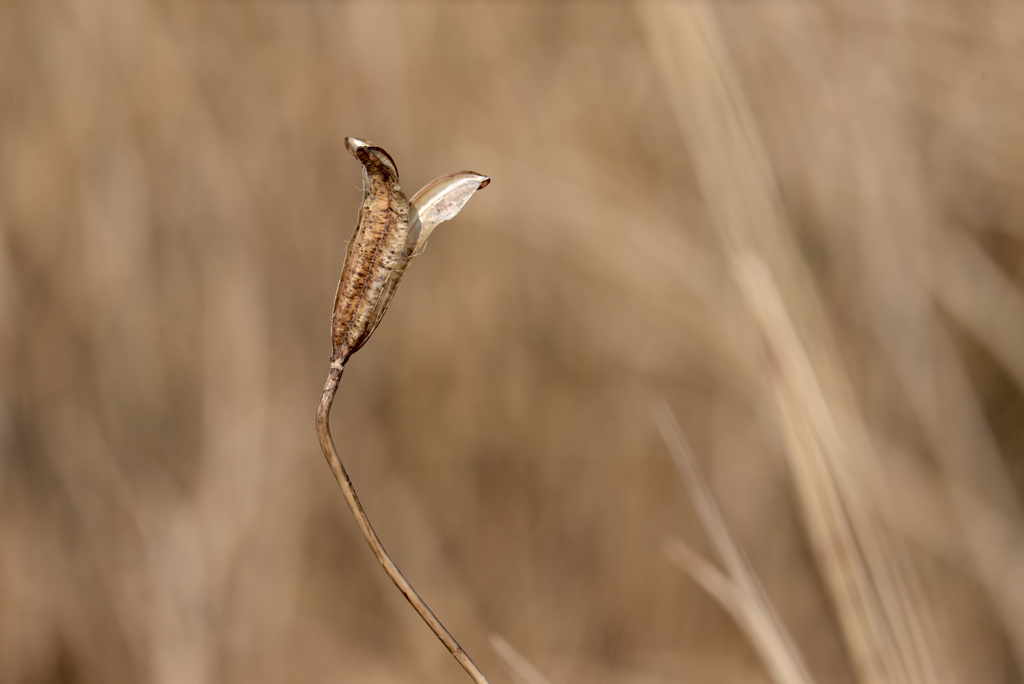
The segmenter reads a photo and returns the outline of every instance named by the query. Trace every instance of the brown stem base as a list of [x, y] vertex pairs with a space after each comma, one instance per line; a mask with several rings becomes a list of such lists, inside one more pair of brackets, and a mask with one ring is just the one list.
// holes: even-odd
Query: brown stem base
[[385, 571], [416, 611], [450, 652], [477, 684], [489, 684], [487, 679], [416, 592], [389, 556], [371, 525], [336, 449], [329, 428], [329, 413], [343, 370], [343, 365], [337, 360], [332, 360], [330, 370], [317, 411], [316, 423], [318, 436], [325, 456], [342, 490], [348, 504], [373, 553]]

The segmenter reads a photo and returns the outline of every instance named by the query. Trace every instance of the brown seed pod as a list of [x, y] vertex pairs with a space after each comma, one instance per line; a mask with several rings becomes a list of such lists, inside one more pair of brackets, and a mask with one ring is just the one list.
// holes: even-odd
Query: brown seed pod
[[486, 176], [467, 171], [449, 174], [434, 180], [418, 192], [410, 204], [401, 188], [397, 167], [388, 153], [382, 148], [364, 140], [348, 136], [346, 146], [364, 165], [364, 198], [355, 232], [349, 244], [335, 302], [332, 321], [333, 359], [341, 365], [366, 342], [381, 320], [412, 257], [419, 253], [436, 225], [455, 216], [475, 192], [491, 182]]
[[372, 333], [383, 314], [381, 295], [402, 254], [407, 240], [409, 203], [400, 186], [397, 166], [385, 150], [369, 142], [350, 137], [346, 141], [346, 146], [364, 165], [364, 198], [355, 232], [349, 243], [336, 297], [332, 320], [333, 358], [343, 363], [363, 345]]

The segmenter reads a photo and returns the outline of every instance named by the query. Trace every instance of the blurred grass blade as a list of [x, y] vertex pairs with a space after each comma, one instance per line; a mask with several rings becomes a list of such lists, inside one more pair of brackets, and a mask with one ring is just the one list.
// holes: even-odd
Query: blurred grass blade
[[755, 120], [708, 3], [640, 0], [637, 4], [657, 64], [711, 216], [772, 357], [771, 380], [776, 406], [784, 425], [790, 459], [817, 559], [829, 587], [860, 681], [867, 683], [921, 683], [939, 681], [939, 672], [927, 640], [922, 615], [926, 612], [914, 577], [879, 526], [870, 495], [885, 492], [872, 447], [862, 425], [850, 383], [846, 377], [822, 301], [789, 222]]
[[742, 601], [737, 588], [730, 579], [709, 561], [692, 549], [680, 539], [665, 539], [661, 549], [669, 560], [686, 572], [733, 617], [736, 622], [746, 630], [747, 626], [742, 605]]
[[662, 437], [679, 471], [692, 503], [697, 512], [703, 527], [733, 581], [739, 583], [744, 591], [750, 591], [756, 583], [753, 579], [753, 574], [741, 550], [730, 533], [715, 499], [700, 470], [687, 439], [667, 404], [661, 402], [654, 409], [655, 418]]
[[497, 634], [491, 634], [490, 639], [491, 646], [500, 658], [510, 677], [517, 684], [550, 684], [549, 680], [542, 674], [504, 638]]
[[833, 419], [813, 370], [766, 265], [753, 255], [742, 255], [736, 259], [736, 274], [768, 347], [773, 390], [799, 492], [803, 501], [805, 518], [823, 572], [830, 587], [852, 654], [858, 659], [861, 679], [870, 682], [931, 682], [938, 677], [915, 619], [908, 590], [893, 576], [875, 571], [865, 559], [866, 549], [885, 554], [885, 538], [864, 509], [864, 502], [852, 498], [849, 488], [841, 487], [841, 476], [832, 471], [828, 450], [840, 448], [833, 438]]
[[661, 402], [654, 410], [655, 418], [662, 436], [676, 464], [705, 531], [726, 567], [728, 577], [678, 540], [669, 541], [663, 548], [668, 557], [685, 570], [729, 612], [750, 638], [777, 684], [808, 684], [812, 681], [802, 657], [771, 604], [748, 561], [730, 532], [718, 505], [700, 470], [686, 437], [667, 404]]
[[936, 263], [930, 270], [930, 287], [941, 304], [987, 349], [1015, 380], [1019, 388], [1024, 390], [1024, 294], [1001, 270], [989, 255], [969, 236], [960, 231], [941, 231], [934, 243]]

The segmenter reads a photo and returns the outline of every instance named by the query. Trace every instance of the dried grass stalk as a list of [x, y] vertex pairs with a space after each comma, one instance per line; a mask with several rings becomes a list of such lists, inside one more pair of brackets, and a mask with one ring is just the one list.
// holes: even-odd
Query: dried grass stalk
[[936, 681], [923, 678], [912, 650], [904, 655], [902, 648], [914, 649], [915, 635], [905, 626], [901, 631], [890, 615], [903, 607], [906, 593], [890, 574], [873, 575], [865, 556], [870, 548], [883, 554], [885, 541], [861, 498], [853, 499], [849, 480], [844, 487], [832, 466], [830, 457], [843, 457], [828, 406], [810, 364], [767, 268], [755, 257], [747, 255], [736, 262], [737, 275], [770, 353], [771, 386], [812, 542], [843, 625], [845, 637], [862, 679], [871, 682], [917, 682]]
[[755, 121], [721, 39], [709, 4], [702, 1], [680, 3], [645, 0], [637, 4], [682, 134], [690, 150], [698, 181], [746, 300], [761, 331], [772, 361], [769, 380], [787, 444], [787, 451], [818, 562], [830, 590], [857, 673], [862, 682], [934, 682], [942, 680], [926, 634], [925, 607], [913, 574], [880, 526], [870, 496], [884, 490], [870, 441], [863, 428], [849, 381], [844, 375], [825, 311], [787, 219]]
[[725, 608], [745, 631], [760, 654], [776, 684], [810, 684], [812, 680], [800, 653], [771, 604], [744, 553], [730, 532], [719, 507], [699, 468], [698, 464], [686, 437], [667, 404], [662, 403], [654, 408], [655, 418], [664, 440], [676, 464], [705, 531], [726, 568], [724, 574], [680, 540], [669, 540], [664, 547], [666, 555], [689, 574]]

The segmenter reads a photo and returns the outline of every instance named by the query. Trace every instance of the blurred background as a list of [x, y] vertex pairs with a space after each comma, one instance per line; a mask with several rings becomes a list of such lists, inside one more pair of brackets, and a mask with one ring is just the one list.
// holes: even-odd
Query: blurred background
[[347, 134], [374, 140], [394, 156], [408, 195], [441, 173], [471, 168], [494, 179], [417, 257], [374, 339], [350, 361], [333, 410], [333, 433], [370, 517], [398, 565], [495, 684], [715, 682], [927, 683], [1021, 682], [1024, 659], [1024, 100], [1024, 6], [1011, 0], [801, 0], [636, 2], [245, 0], [9, 0], [0, 4], [0, 683], [445, 682], [469, 680], [393, 587], [369, 551], [321, 454], [313, 414], [328, 370], [331, 304], [360, 201], [360, 166], [343, 148]]

